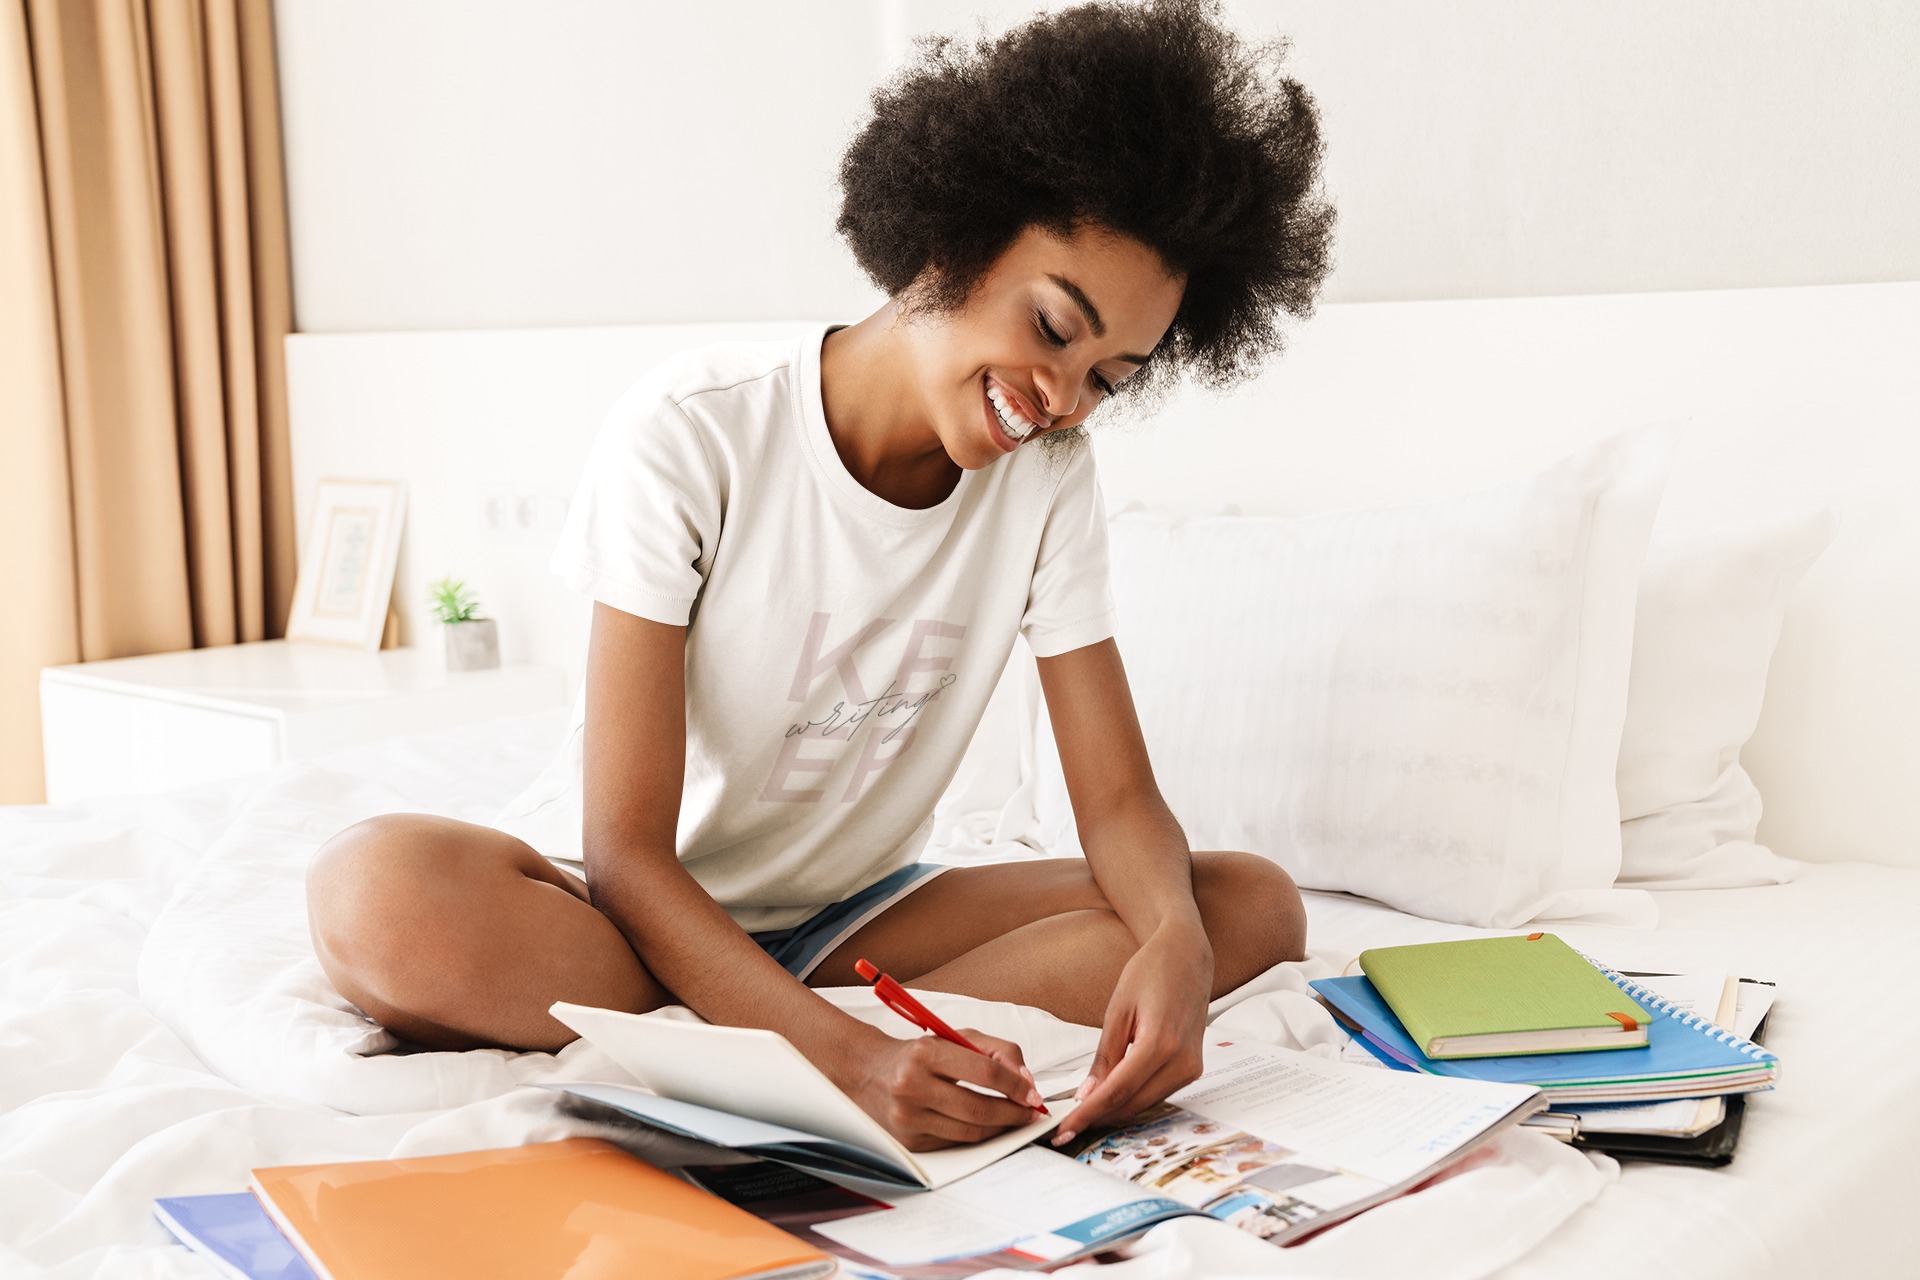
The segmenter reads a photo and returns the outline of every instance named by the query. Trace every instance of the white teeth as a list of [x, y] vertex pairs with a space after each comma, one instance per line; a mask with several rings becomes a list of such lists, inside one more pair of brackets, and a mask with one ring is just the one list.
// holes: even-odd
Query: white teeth
[[1010, 437], [1016, 440], [1022, 440], [1034, 430], [1034, 426], [1013, 409], [1004, 396], [997, 388], [989, 386], [987, 390], [988, 397], [994, 406], [1002, 427]]

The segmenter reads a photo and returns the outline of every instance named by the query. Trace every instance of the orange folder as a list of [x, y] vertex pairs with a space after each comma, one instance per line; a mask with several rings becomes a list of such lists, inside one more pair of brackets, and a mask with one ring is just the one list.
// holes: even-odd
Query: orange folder
[[432, 1157], [256, 1169], [252, 1185], [265, 1207], [324, 1280], [507, 1280], [588, 1280], [647, 1277], [663, 1280], [807, 1280], [833, 1271], [832, 1259], [764, 1221], [598, 1139], [580, 1139]]

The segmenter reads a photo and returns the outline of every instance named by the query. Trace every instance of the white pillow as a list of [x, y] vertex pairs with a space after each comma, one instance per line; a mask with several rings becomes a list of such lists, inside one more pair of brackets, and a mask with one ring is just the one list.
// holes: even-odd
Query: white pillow
[[[1443, 500], [1291, 518], [1199, 519], [1123, 514], [1110, 524], [1119, 642], [1160, 786], [1195, 849], [1242, 849], [1275, 859], [1305, 888], [1354, 892], [1428, 918], [1485, 927], [1512, 927], [1541, 917], [1581, 917], [1650, 928], [1658, 914], [1645, 892], [1613, 889], [1621, 855], [1615, 773], [1625, 712], [1637, 580], [1679, 429], [1665, 424], [1614, 436], [1535, 474]], [[1043, 782], [1034, 789], [1039, 825], [1058, 852], [1078, 852], [1045, 717], [1041, 717]]]
[[1830, 508], [1815, 508], [1746, 523], [1658, 537], [1651, 548], [1641, 580], [1627, 712], [1616, 776], [1623, 827], [1620, 883], [1667, 889], [1725, 888], [1787, 882], [1798, 867], [1755, 843], [1762, 799], [1738, 760], [1759, 719], [1770, 661], [1791, 591], [1836, 535], [1838, 519]]

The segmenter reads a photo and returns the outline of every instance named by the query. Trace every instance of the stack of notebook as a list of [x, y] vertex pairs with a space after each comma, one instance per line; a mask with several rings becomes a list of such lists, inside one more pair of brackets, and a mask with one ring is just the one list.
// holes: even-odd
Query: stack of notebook
[[[1391, 1066], [1435, 1075], [1536, 1086], [1544, 1091], [1555, 1111], [1569, 1104], [1643, 1102], [1737, 1094], [1772, 1088], [1779, 1067], [1775, 1054], [1713, 1023], [1712, 1016], [1686, 1011], [1629, 978], [1594, 965], [1548, 934], [1380, 949], [1362, 954], [1363, 976], [1314, 981], [1316, 992], [1371, 1053]], [[1569, 1048], [1571, 1038], [1585, 1038], [1584, 1046]]]
[[[1590, 1104], [1567, 1109], [1577, 1126], [1570, 1139], [1574, 1146], [1624, 1157], [1717, 1168], [1732, 1162], [1743, 1124], [1747, 1095], [1735, 1094], [1637, 1104]], [[1719, 972], [1684, 975], [1631, 973], [1624, 974], [1683, 1012], [1702, 1014], [1743, 1038], [1759, 1043], [1774, 994], [1773, 984]]]

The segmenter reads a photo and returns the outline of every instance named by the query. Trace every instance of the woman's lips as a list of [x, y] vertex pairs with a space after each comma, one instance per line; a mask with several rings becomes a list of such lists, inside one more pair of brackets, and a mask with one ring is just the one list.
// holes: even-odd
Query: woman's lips
[[1010, 452], [1018, 448], [1021, 441], [1010, 436], [1001, 424], [992, 402], [987, 396], [984, 384], [981, 395], [981, 406], [983, 415], [994, 443], [1004, 452]]
[[[996, 436], [1003, 449], [1011, 450], [1027, 439], [1031, 439], [1043, 429], [1040, 417], [1033, 413], [1022, 396], [988, 375], [983, 375], [983, 396], [987, 416]], [[1023, 424], [1026, 428], [1022, 433], [1018, 430]]]

